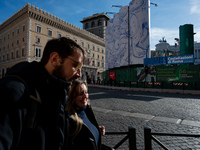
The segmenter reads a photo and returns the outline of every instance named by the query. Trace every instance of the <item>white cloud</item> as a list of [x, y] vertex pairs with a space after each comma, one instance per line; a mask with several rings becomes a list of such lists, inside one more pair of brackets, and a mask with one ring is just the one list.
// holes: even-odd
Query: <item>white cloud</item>
[[193, 14], [200, 14], [200, 8], [199, 10], [200, 6], [200, 1], [198, 0], [190, 0], [190, 6], [191, 4], [190, 13]]
[[194, 29], [194, 33], [196, 33], [194, 36], [194, 41], [200, 42], [200, 27]]
[[[165, 38], [170, 45], [174, 45], [176, 41], [175, 42], [174, 38], [179, 38], [179, 29], [175, 30], [166, 29], [158, 28], [151, 28], [150, 35], [150, 48], [151, 50], [155, 50], [155, 45], [158, 44], [160, 39], [162, 39], [162, 37], [166, 37]], [[197, 33], [194, 36], [194, 41], [200, 42], [200, 26], [199, 28], [195, 28], [194, 26], [194, 33]]]

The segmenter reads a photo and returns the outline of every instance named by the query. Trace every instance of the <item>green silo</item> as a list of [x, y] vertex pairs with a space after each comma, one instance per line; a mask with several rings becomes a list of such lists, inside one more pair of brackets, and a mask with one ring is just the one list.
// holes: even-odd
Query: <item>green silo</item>
[[179, 34], [180, 42], [179, 40], [180, 48], [180, 55], [183, 55], [194, 54], [194, 38], [193, 25], [191, 24], [186, 24], [179, 27]]

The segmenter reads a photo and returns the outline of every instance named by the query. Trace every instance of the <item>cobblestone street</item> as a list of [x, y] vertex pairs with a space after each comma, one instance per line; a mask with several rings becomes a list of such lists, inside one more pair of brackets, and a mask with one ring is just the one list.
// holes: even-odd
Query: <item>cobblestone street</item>
[[[152, 132], [182, 133], [193, 134], [200, 134], [200, 125], [199, 106], [200, 102], [197, 95], [166, 94], [143, 92], [138, 92], [117, 90], [94, 87], [89, 86], [89, 93], [93, 109], [99, 124], [105, 126], [107, 132], [127, 132], [129, 127], [136, 127], [137, 150], [144, 150], [144, 127], [151, 127]], [[170, 149], [179, 150], [200, 149], [200, 138], [184, 137], [155, 136]], [[126, 135], [107, 135], [103, 137], [103, 143], [110, 146], [114, 146]], [[128, 140], [117, 149], [121, 150], [128, 150]], [[153, 149], [158, 150], [163, 150], [157, 143], [153, 142], [152, 141]]]

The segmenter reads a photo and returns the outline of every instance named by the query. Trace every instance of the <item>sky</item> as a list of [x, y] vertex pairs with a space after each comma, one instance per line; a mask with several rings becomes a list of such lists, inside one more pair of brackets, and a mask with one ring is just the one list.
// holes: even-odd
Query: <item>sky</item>
[[[200, 43], [200, 0], [151, 0], [151, 2], [156, 4], [159, 6], [150, 5], [150, 49], [155, 51], [155, 45], [158, 44], [160, 39], [165, 38], [170, 45], [176, 44], [174, 38], [179, 38], [179, 29], [180, 25], [190, 24], [194, 25], [194, 40]], [[72, 24], [83, 29], [81, 21], [86, 17], [94, 15], [92, 14], [100, 13], [113, 12], [118, 13], [120, 8], [118, 7], [112, 7], [112, 5], [119, 5], [124, 6], [129, 5], [131, 0], [71, 0], [0, 0], [0, 24], [2, 23], [10, 17], [28, 3], [35, 6]], [[112, 18], [113, 18], [113, 14], [107, 14]]]

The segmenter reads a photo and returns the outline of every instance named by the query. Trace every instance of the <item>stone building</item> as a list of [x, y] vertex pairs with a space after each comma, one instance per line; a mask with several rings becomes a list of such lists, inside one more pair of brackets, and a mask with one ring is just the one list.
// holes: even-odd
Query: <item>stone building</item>
[[87, 53], [87, 61], [82, 70], [83, 79], [86, 79], [86, 74], [88, 79], [92, 80], [96, 80], [100, 77], [99, 74], [105, 70], [105, 41], [104, 39], [85, 30], [75, 26], [43, 10], [28, 3], [22, 8], [1, 24], [0, 25], [0, 78], [4, 76], [8, 69], [14, 65], [19, 62], [26, 61], [32, 62], [33, 61], [40, 61], [44, 48], [48, 40], [55, 38], [62, 37], [66, 37], [72, 39], [85, 49]]
[[100, 13], [95, 14], [91, 16], [84, 18], [83, 19], [81, 22], [83, 23], [83, 29], [84, 29], [100, 37], [105, 39], [106, 31], [107, 21], [111, 19], [109, 16], [104, 13]]

